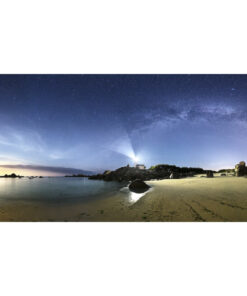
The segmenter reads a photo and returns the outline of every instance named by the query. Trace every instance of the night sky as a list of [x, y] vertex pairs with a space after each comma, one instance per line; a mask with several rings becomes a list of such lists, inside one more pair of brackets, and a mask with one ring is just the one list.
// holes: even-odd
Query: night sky
[[163, 163], [181, 166], [194, 166], [212, 169], [232, 167], [241, 160], [247, 160], [247, 75], [0, 75], [0, 165], [13, 165], [17, 164], [66, 167], [90, 170], [114, 169], [128, 164], [133, 165], [131, 157], [135, 156], [148, 167], [155, 164]]

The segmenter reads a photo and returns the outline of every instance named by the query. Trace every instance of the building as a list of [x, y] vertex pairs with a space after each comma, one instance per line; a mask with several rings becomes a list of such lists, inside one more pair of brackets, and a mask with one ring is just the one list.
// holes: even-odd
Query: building
[[143, 164], [136, 164], [136, 166], [135, 167], [142, 170], [146, 169], [145, 165]]

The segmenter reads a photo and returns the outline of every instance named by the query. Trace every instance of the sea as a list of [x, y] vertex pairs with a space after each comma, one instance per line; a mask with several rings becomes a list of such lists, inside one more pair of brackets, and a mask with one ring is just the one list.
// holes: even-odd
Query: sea
[[22, 178], [0, 178], [0, 203], [15, 201], [38, 201], [56, 203], [69, 203], [77, 201], [80, 202], [87, 202], [107, 197], [119, 192], [127, 184], [116, 182], [107, 182], [99, 180], [89, 180], [88, 178], [72, 177], [46, 177], [29, 179], [27, 176]]

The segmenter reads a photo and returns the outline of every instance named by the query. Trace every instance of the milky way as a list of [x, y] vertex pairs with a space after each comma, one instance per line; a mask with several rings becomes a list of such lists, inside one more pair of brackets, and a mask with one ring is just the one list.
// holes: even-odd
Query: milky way
[[159, 163], [166, 163], [184, 166], [197, 166], [208, 168], [232, 167], [236, 162], [247, 159], [246, 151], [247, 139], [247, 76], [243, 75], [0, 75], [0, 164], [11, 165], [17, 164], [72, 167], [91, 170], [113, 169], [131, 162], [130, 155], [137, 154], [141, 161], [148, 166]]

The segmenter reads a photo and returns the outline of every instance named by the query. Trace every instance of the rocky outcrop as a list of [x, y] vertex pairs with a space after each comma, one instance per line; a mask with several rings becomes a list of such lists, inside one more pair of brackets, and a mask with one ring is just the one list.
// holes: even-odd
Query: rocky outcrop
[[77, 177], [75, 178], [80, 177], [81, 179], [81, 177], [85, 178], [83, 177], [89, 177], [87, 175], [81, 174], [76, 174], [78, 175], [74, 174], [72, 175], [65, 175], [65, 177]]
[[7, 174], [6, 173], [3, 177], [2, 175], [1, 178], [23, 178], [23, 176], [17, 175], [14, 173], [13, 173], [9, 175]]
[[210, 171], [210, 170], [206, 172], [207, 178], [213, 178], [214, 176], [213, 171]]
[[[122, 167], [114, 171], [106, 171], [102, 174], [94, 175], [95, 176], [90, 176], [89, 179], [97, 179], [107, 181], [120, 181], [118, 182], [125, 181], [133, 181], [137, 179], [145, 180], [149, 180], [152, 176], [152, 174], [148, 171], [150, 170], [140, 170], [137, 168], [130, 167], [126, 166], [127, 167]], [[154, 179], [156, 175], [153, 175]]]
[[184, 177], [193, 176], [200, 173], [205, 173], [204, 169], [198, 168], [189, 168], [185, 167], [181, 168], [173, 165], [157, 165], [147, 169], [140, 169], [133, 167], [126, 166], [118, 169], [114, 171], [107, 170], [102, 174], [93, 175], [88, 178], [94, 180], [115, 181], [120, 181], [118, 182], [127, 181], [133, 181], [137, 179], [144, 181], [155, 179], [169, 179], [170, 177], [175, 179]]
[[141, 180], [137, 179], [138, 180], [134, 180], [129, 186], [129, 190], [136, 193], [142, 193], [146, 191], [150, 188], [150, 186], [146, 184], [146, 183]]
[[111, 170], [107, 170], [102, 174], [107, 175], [111, 173]]
[[241, 177], [242, 176], [247, 175], [247, 170], [246, 163], [243, 161], [239, 162], [241, 163], [235, 165], [235, 174], [237, 177]]
[[176, 172], [172, 172], [169, 177], [171, 179], [179, 179], [180, 177], [180, 175]]

